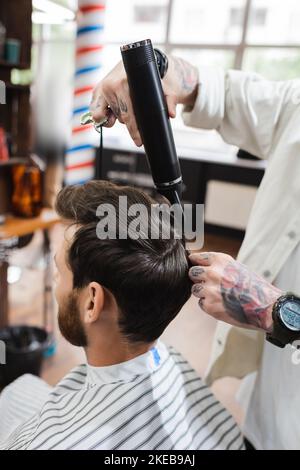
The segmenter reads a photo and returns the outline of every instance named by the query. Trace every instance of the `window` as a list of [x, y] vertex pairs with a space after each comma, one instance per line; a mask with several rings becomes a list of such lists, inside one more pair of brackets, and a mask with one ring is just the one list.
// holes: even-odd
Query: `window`
[[161, 23], [164, 19], [164, 17], [166, 13], [166, 8], [165, 6], [157, 5], [135, 5], [134, 10], [134, 19], [135, 23]]
[[[234, 68], [257, 72], [270, 79], [288, 79], [300, 77], [300, 0], [215, 0], [106, 0], [106, 13], [104, 39], [106, 46], [103, 53], [103, 74], [107, 73], [120, 58], [119, 45], [150, 37], [154, 44], [170, 54], [177, 55], [197, 65], [219, 66], [225, 69]], [[175, 128], [183, 128], [179, 112], [172, 123]]]
[[[218, 65], [226, 69], [233, 68], [255, 71], [273, 79], [286, 79], [299, 77], [300, 17], [300, 0], [223, 0], [106, 0], [105, 25], [103, 39], [105, 46], [103, 54], [103, 73], [107, 73], [121, 57], [119, 47], [122, 44], [150, 37], [154, 44], [169, 53], [177, 54], [196, 64], [211, 65]], [[73, 42], [76, 32], [75, 23], [70, 21], [60, 25], [33, 25], [34, 42], [55, 41]], [[62, 5], [75, 10], [79, 0], [55, 0]]]
[[[257, 72], [270, 79], [288, 79], [300, 77], [300, 0], [232, 0], [106, 0], [105, 25], [103, 36], [104, 45], [102, 73], [104, 77], [121, 58], [120, 45], [150, 37], [154, 44], [169, 54], [177, 55], [197, 65], [219, 66], [225, 69], [233, 68]], [[44, 47], [46, 42], [60, 43], [56, 54], [68, 57], [70, 61], [65, 64], [68, 70], [72, 69], [72, 55], [68, 51], [73, 50], [76, 27], [75, 22], [69, 22], [62, 25], [33, 25], [34, 41]], [[77, 0], [55, 0], [60, 4], [76, 10]], [[180, 112], [178, 118], [172, 122], [175, 127], [182, 127]]]
[[219, 66], [225, 69], [229, 69], [234, 67], [234, 61], [235, 57], [234, 52], [230, 50], [222, 51], [214, 49], [183, 49], [177, 48], [172, 50], [172, 53], [196, 65], [200, 66], [204, 64], [208, 66]]
[[274, 80], [293, 79], [300, 77], [300, 49], [286, 49], [264, 48], [257, 49], [253, 48], [247, 48], [244, 56], [243, 69], [247, 71], [255, 71], [266, 78]]
[[243, 8], [231, 8], [230, 13], [230, 25], [233, 27], [242, 27], [243, 23], [244, 16], [244, 12]]
[[270, 79], [292, 79], [300, 76], [300, 54], [299, 50], [300, 42], [300, 32], [299, 28], [300, 20], [300, 4], [299, 0], [255, 0], [251, 0], [251, 7], [249, 15], [249, 21], [247, 27], [245, 45], [241, 65], [244, 70], [253, 71], [257, 72]]
[[105, 20], [104, 41], [107, 43], [116, 43], [119, 45], [129, 42], [133, 42], [147, 37], [152, 38], [155, 43], [160, 43], [165, 41], [167, 24], [168, 10], [168, 0], [108, 0], [106, 4]]
[[250, 26], [255, 27], [261, 27], [265, 26], [267, 17], [267, 8], [253, 8], [250, 15], [249, 20]]
[[119, 58], [119, 52], [115, 45], [150, 37], [156, 45], [163, 48], [166, 52], [177, 54], [197, 64], [218, 65], [224, 68], [234, 68], [255, 71], [273, 79], [287, 79], [299, 76], [300, 16], [300, 4], [299, 0], [209, 0], [107, 0], [106, 23], [104, 38], [108, 48], [104, 58], [104, 71], [108, 70], [114, 59]]
[[249, 20], [247, 39], [248, 44], [283, 45], [300, 45], [300, 32], [299, 28], [300, 14], [300, 4], [299, 0], [251, 0], [252, 7]]
[[[173, 0], [171, 15], [170, 43], [201, 44], [237, 44], [241, 41], [242, 35], [242, 24], [237, 21], [239, 14], [231, 12], [240, 10], [240, 13], [243, 17], [243, 8], [245, 4], [244, 0], [209, 0]], [[234, 17], [234, 22], [232, 22], [232, 14]]]

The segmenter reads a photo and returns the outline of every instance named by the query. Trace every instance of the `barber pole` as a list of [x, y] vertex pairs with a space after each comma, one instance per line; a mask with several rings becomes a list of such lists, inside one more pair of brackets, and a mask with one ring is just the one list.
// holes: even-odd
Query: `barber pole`
[[101, 77], [101, 68], [102, 60], [105, 0], [79, 0], [78, 4], [77, 25], [76, 52], [76, 64], [74, 82], [74, 93], [72, 117], [71, 121], [72, 129], [69, 145], [66, 152], [65, 165], [65, 180], [66, 184], [74, 184], [83, 183], [93, 178], [95, 173], [94, 165], [95, 161], [95, 148], [97, 144], [96, 138], [97, 134], [92, 125], [80, 126], [80, 117], [84, 112], [88, 111], [93, 89], [99, 81]]

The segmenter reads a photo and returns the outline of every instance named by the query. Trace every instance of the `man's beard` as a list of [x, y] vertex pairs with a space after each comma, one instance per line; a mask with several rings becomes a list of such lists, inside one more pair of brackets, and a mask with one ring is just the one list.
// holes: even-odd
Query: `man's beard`
[[87, 345], [87, 337], [83, 326], [80, 318], [80, 314], [77, 301], [77, 294], [71, 293], [63, 304], [64, 305], [59, 306], [58, 319], [58, 323], [60, 331], [66, 340], [75, 346], [86, 347]]

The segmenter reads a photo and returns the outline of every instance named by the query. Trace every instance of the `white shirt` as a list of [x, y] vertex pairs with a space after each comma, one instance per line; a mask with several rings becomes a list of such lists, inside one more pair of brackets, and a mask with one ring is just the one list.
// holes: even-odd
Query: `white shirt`
[[[267, 168], [252, 210], [245, 237], [238, 259], [282, 289], [300, 294], [300, 107], [300, 80], [280, 82], [271, 82], [255, 74], [233, 71], [225, 72], [214, 68], [199, 68], [200, 83], [198, 97], [192, 112], [183, 112], [185, 124], [208, 129], [217, 129], [226, 142], [233, 144], [261, 158], [268, 159]], [[300, 368], [292, 363], [291, 356], [293, 351], [290, 345], [283, 350], [265, 342], [260, 367], [251, 398], [243, 431], [258, 449], [300, 449]], [[257, 334], [246, 330], [242, 330], [220, 323], [218, 328], [210, 366], [210, 381], [227, 374], [240, 377], [257, 367], [261, 349]]]
[[[262, 358], [261, 366], [256, 376], [249, 404], [243, 429], [244, 433], [257, 449], [300, 450], [300, 365], [292, 361], [292, 357], [296, 349], [289, 345], [282, 350], [266, 341]], [[276, 285], [284, 291], [291, 291], [300, 293], [300, 243], [293, 252], [275, 281]]]
[[268, 161], [266, 172], [257, 194], [248, 225], [245, 239], [238, 258], [272, 283], [293, 250], [300, 242], [300, 212], [299, 208], [300, 192], [300, 80], [281, 82], [273, 82], [263, 79], [256, 74], [251, 74], [238, 71], [230, 71], [226, 73], [219, 69], [211, 68], [199, 68], [200, 84], [198, 96], [193, 112], [183, 112], [184, 121], [187, 125], [210, 129], [217, 129], [225, 141]]
[[[79, 449], [132, 450], [141, 449], [150, 450], [243, 449], [243, 440], [241, 434], [232, 417], [217, 400], [212, 393], [186, 361], [172, 348], [168, 348], [159, 342], [150, 351], [129, 361], [107, 367], [93, 367], [85, 364], [74, 369], [49, 393], [49, 389], [40, 379], [27, 375], [20, 378], [5, 389], [0, 398], [0, 449]], [[27, 411], [27, 404], [33, 406], [37, 394], [39, 401], [35, 414]], [[8, 437], [7, 428], [12, 431], [14, 415], [19, 426]]]

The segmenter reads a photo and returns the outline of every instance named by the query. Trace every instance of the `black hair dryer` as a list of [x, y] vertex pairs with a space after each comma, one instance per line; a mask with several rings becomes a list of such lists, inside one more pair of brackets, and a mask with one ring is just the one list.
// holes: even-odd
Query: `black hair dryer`
[[182, 177], [169, 118], [167, 106], [162, 87], [154, 50], [150, 38], [142, 41], [129, 44], [121, 47], [122, 58], [127, 76], [131, 98], [136, 119], [150, 167], [154, 183], [158, 192], [169, 200], [171, 204], [180, 203], [182, 190]]

